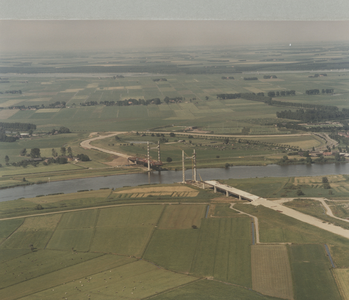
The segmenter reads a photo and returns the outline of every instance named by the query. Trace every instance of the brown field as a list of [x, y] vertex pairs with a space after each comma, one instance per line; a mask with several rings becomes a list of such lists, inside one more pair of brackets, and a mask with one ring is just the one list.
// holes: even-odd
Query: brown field
[[60, 92], [67, 93], [78, 92], [84, 89], [80, 88], [76, 88], [78, 89], [67, 89], [63, 91]]
[[165, 210], [160, 220], [158, 227], [160, 229], [183, 229], [190, 228], [194, 225], [200, 227], [201, 223], [201, 218], [204, 218], [206, 209], [206, 205], [167, 205]]
[[[310, 184], [314, 183], [315, 184], [317, 183], [322, 184], [322, 177], [324, 176], [316, 176], [312, 177], [297, 177], [294, 179], [294, 183], [295, 185]], [[342, 175], [329, 175], [331, 176], [327, 176], [328, 180], [330, 183], [334, 183], [339, 182], [346, 181], [346, 178]]]
[[68, 200], [72, 200], [88, 198], [105, 198], [109, 196], [111, 190], [107, 189], [103, 190], [98, 190], [94, 191], [80, 192], [68, 194], [55, 195], [39, 197], [31, 198], [24, 199], [24, 200], [39, 204], [50, 203], [51, 203]]
[[36, 113], [50, 113], [54, 112], [55, 113], [60, 111], [62, 109], [58, 108], [47, 108], [43, 109], [40, 109], [35, 112]]
[[36, 217], [26, 218], [23, 223], [17, 230], [17, 232], [31, 230], [29, 231], [48, 230], [54, 230], [56, 227], [61, 217], [61, 214], [54, 214], [56, 215], [52, 215]]
[[20, 110], [16, 109], [10, 109], [12, 110], [6, 109], [2, 109], [4, 110], [0, 110], [0, 119], [6, 119], [14, 115], [15, 114]]
[[13, 99], [14, 100], [9, 100], [3, 103], [1, 103], [1, 107], [8, 107], [14, 105], [23, 101], [21, 98], [21, 100], [17, 100]]
[[251, 92], [255, 93], [264, 92], [263, 90], [253, 87], [243, 87], [246, 89], [250, 91]]
[[344, 300], [349, 300], [349, 269], [335, 269], [333, 270], [335, 277], [336, 281], [341, 294]]
[[148, 197], [152, 196], [153, 197], [167, 196], [176, 197], [195, 197], [197, 196], [199, 192], [195, 190], [188, 187], [182, 186], [166, 186], [164, 187], [157, 187], [141, 188], [137, 188], [126, 190], [115, 192], [115, 194], [127, 194], [127, 197], [136, 198]]
[[286, 245], [253, 245], [251, 251], [252, 281], [252, 288], [257, 291], [265, 295], [287, 299], [293, 299], [293, 291], [292, 278]]

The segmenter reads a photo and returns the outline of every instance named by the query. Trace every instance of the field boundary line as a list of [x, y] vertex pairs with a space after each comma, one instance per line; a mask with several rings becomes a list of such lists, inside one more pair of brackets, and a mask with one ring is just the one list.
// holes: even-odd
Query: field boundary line
[[46, 248], [48, 245], [53, 236], [56, 231], [58, 226], [62, 219], [63, 215], [63, 213], [62, 213], [60, 218], [55, 227], [54, 230], [53, 230], [51, 235], [44, 247], [43, 249], [47, 249]]
[[23, 225], [24, 221], [24, 219], [23, 219], [21, 224], [11, 233], [1, 242], [0, 241], [0, 245], [1, 245], [7, 240], [17, 231], [19, 227]]
[[30, 217], [34, 217], [46, 215], [57, 214], [61, 213], [70, 212], [80, 211], [94, 209], [101, 209], [105, 208], [123, 206], [144, 205], [164, 205], [168, 204], [175, 205], [194, 204], [203, 205], [207, 204], [207, 202], [201, 203], [203, 202], [191, 203], [170, 202], [167, 203], [161, 202], [151, 202], [147, 203], [126, 203], [109, 205], [101, 206], [95, 206], [91, 207], [79, 208], [75, 209], [58, 211], [54, 212], [50, 212], [38, 214], [27, 215], [21, 216], [17, 216], [4, 218], [0, 218], [0, 221], [4, 221], [8, 220], [24, 218]]
[[[154, 295], [151, 295], [144, 298], [140, 298], [143, 300], [150, 299], [154, 297], [156, 297], [167, 292], [178, 289], [187, 285], [189, 285], [193, 283], [198, 281], [205, 280], [205, 278], [197, 278], [196, 276], [197, 279], [190, 282], [179, 285], [175, 287], [170, 288]], [[191, 276], [195, 278], [194, 276], [185, 274], [181, 274], [183, 275]], [[172, 270], [171, 272], [173, 272]], [[174, 273], [176, 273], [175, 271]], [[178, 273], [180, 274], [182, 273]]]
[[90, 240], [89, 247], [88, 253], [89, 251], [90, 253], [91, 247], [92, 246], [96, 231], [97, 227], [97, 225], [100, 213], [100, 209], [97, 209], [97, 213], [94, 224], [93, 230], [93, 234]]
[[254, 220], [255, 232], [256, 244], [260, 244], [259, 226], [258, 218], [257, 217], [234, 208], [232, 207], [237, 203], [231, 203], [229, 208], [238, 212], [242, 214], [244, 214], [250, 217]]
[[149, 236], [149, 238], [140, 256], [140, 258], [144, 258], [143, 257], [149, 245], [151, 240], [154, 233], [157, 229], [160, 221], [162, 217], [167, 206], [168, 205], [163, 205], [163, 210], [162, 208], [161, 214], [160, 214], [155, 226], [153, 228]]

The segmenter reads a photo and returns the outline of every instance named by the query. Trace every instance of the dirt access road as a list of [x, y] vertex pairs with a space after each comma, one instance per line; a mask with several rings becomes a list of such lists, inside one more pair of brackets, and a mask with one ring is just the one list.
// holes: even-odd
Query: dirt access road
[[80, 143], [80, 146], [85, 149], [93, 149], [110, 154], [125, 158], [127, 159], [129, 156], [129, 155], [122, 153], [117, 152], [105, 149], [90, 145], [90, 142], [97, 140], [103, 139], [115, 136], [120, 134], [124, 134], [128, 132], [112, 132], [112, 133], [105, 135], [99, 135], [96, 137], [91, 138]]

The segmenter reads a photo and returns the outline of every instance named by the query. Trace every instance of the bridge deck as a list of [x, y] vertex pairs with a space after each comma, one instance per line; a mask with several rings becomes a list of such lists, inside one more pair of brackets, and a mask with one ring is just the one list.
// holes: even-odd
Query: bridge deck
[[249, 201], [254, 201], [260, 199], [260, 197], [249, 193], [224, 184], [222, 184], [216, 181], [212, 180], [213, 181], [204, 181], [204, 183], [217, 188], [218, 189], [225, 191], [234, 195], [237, 196], [241, 197]]

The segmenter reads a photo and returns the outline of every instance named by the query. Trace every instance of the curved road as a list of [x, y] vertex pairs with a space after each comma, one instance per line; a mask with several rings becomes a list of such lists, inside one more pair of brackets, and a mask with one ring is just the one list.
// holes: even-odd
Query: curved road
[[117, 152], [94, 146], [90, 145], [90, 142], [102, 139], [107, 138], [121, 134], [129, 133], [127, 132], [114, 132], [108, 135], [98, 136], [81, 142], [80, 145], [82, 147], [85, 149], [93, 149], [110, 154], [117, 155], [115, 156], [123, 157], [127, 159], [129, 156], [129, 155], [122, 153]]

